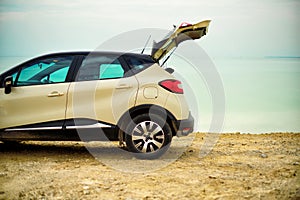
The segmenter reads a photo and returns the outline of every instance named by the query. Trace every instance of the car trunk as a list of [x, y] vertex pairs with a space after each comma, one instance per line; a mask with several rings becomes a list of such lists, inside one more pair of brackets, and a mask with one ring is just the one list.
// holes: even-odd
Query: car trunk
[[160, 61], [163, 57], [167, 55], [172, 49], [176, 47], [181, 43], [187, 40], [194, 40], [199, 39], [207, 33], [210, 20], [206, 20], [195, 24], [183, 23], [173, 32], [168, 36], [164, 39], [158, 42], [153, 41], [153, 45], [152, 49], [151, 56], [156, 62]]

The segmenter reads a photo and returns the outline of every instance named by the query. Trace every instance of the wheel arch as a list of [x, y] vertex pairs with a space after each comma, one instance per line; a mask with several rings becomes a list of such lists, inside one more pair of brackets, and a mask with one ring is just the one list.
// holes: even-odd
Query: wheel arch
[[125, 130], [125, 125], [128, 124], [130, 120], [137, 116], [145, 113], [149, 113], [150, 109], [152, 114], [153, 113], [154, 113], [160, 116], [162, 115], [162, 116], [166, 115], [166, 120], [167, 122], [170, 126], [172, 130], [172, 134], [173, 136], [176, 135], [177, 130], [176, 123], [175, 123], [177, 120], [171, 112], [164, 108], [160, 106], [152, 104], [144, 104], [132, 108], [130, 109], [122, 115], [117, 124], [117, 127], [122, 130]]

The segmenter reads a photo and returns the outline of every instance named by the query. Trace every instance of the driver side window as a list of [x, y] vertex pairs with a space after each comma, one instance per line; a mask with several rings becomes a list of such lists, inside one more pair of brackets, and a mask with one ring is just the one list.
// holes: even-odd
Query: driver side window
[[38, 60], [35, 60], [33, 63], [23, 66], [17, 77], [15, 82], [15, 86], [21, 86], [36, 85], [45, 84], [58, 83], [65, 82], [70, 66], [73, 60], [74, 56], [57, 56], [55, 57], [51, 57]]

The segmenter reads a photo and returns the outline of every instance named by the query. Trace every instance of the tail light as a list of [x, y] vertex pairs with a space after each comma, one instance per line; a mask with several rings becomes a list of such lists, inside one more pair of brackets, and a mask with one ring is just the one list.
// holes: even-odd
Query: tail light
[[176, 93], [183, 94], [183, 89], [180, 81], [176, 80], [175, 80], [169, 79], [171, 80], [166, 80], [159, 82], [159, 85], [165, 89], [171, 92]]

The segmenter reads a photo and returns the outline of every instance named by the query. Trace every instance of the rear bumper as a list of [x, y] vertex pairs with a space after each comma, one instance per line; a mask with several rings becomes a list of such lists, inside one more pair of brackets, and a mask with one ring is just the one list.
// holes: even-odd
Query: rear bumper
[[192, 115], [191, 114], [190, 112], [188, 119], [182, 120], [177, 121], [176, 124], [177, 131], [176, 134], [177, 137], [187, 136], [188, 135], [194, 131], [194, 119]]

